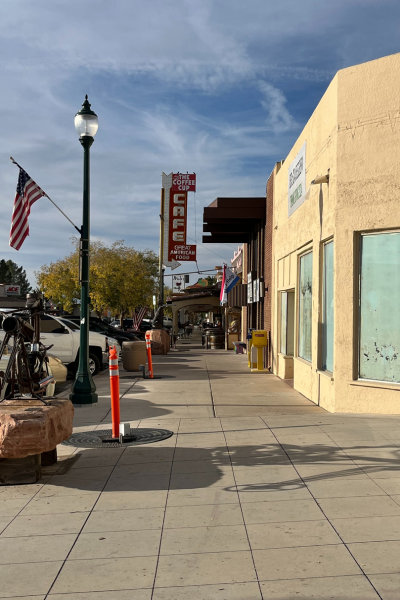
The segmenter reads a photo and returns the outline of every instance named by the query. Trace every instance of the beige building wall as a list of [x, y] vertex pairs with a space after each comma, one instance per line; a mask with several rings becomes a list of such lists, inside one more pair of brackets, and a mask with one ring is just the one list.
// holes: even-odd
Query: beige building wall
[[[400, 228], [400, 53], [340, 71], [334, 78], [275, 178], [273, 249], [273, 263], [275, 288], [273, 307], [273, 371], [283, 378], [294, 378], [294, 388], [316, 403], [331, 411], [400, 413], [400, 384], [358, 380], [358, 287], [359, 277], [358, 254], [359, 232]], [[334, 373], [321, 372], [321, 350], [320, 346], [322, 262], [323, 242], [334, 239]], [[312, 363], [298, 357], [298, 273], [299, 257], [311, 247], [313, 251]], [[306, 157], [306, 189], [315, 177], [329, 173], [329, 184], [311, 185], [308, 199], [288, 219], [288, 169], [305, 140], [307, 144]], [[295, 354], [292, 360], [279, 353], [280, 319], [280, 291], [295, 289]]]

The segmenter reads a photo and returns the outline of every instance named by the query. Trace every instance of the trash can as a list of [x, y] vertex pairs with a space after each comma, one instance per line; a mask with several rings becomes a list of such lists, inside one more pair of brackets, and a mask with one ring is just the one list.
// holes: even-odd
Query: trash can
[[128, 342], [124, 341], [122, 345], [122, 358], [123, 368], [127, 371], [139, 371], [139, 367], [141, 364], [146, 365], [146, 341], [136, 341]]

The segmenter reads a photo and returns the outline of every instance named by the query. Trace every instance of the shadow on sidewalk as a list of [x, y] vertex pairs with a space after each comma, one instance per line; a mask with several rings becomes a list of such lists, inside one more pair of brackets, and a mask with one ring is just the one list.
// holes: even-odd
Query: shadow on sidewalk
[[[81, 469], [76, 454], [62, 461], [62, 468], [48, 483], [77, 489], [99, 491], [145, 491], [206, 488], [218, 484], [225, 489], [235, 493], [237, 481], [241, 492], [264, 492], [288, 491], [305, 487], [307, 483], [328, 480], [351, 479], [364, 474], [398, 470], [400, 476], [400, 449], [385, 444], [371, 452], [362, 446], [351, 448], [346, 456], [341, 449], [321, 444], [299, 445], [285, 443], [285, 452], [278, 443], [274, 444], [239, 446], [204, 448], [160, 446], [155, 445], [130, 447], [123, 449], [81, 449], [79, 453], [83, 460]], [[320, 466], [321, 473], [300, 476], [296, 467]], [[350, 460], [351, 454], [363, 452], [362, 460], [369, 463], [361, 466]], [[374, 454], [379, 450], [388, 452], [388, 458], [380, 458]], [[114, 453], [115, 462], [103, 463], [109, 453]], [[257, 476], [253, 477], [252, 469], [257, 467]], [[231, 465], [237, 480], [232, 477]], [[68, 470], [68, 463], [76, 468]], [[259, 467], [264, 467], [266, 472], [260, 472]]]

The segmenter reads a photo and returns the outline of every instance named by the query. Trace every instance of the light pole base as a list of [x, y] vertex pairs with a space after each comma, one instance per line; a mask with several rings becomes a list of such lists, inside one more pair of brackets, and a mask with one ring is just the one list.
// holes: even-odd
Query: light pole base
[[73, 404], [80, 405], [90, 405], [98, 403], [98, 397], [95, 386], [91, 377], [89, 378], [86, 374], [82, 374], [78, 373], [74, 383], [71, 390], [69, 397]]

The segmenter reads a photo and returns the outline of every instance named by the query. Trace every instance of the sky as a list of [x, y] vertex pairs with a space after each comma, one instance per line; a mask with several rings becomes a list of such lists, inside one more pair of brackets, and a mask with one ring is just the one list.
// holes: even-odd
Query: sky
[[[82, 180], [83, 154], [73, 122], [86, 94], [99, 118], [99, 129], [91, 150], [91, 237], [109, 244], [122, 239], [131, 247], [158, 251], [161, 172], [196, 172], [198, 192], [189, 194], [188, 243], [198, 243], [197, 254], [199, 269], [211, 269], [233, 258], [235, 244], [202, 244], [202, 210], [218, 196], [264, 196], [267, 180], [276, 162], [286, 157], [337, 70], [400, 51], [400, 3], [396, 0], [280, 0], [145, 0], [1, 0], [0, 11], [0, 258], [11, 259], [26, 269], [30, 283], [35, 286], [35, 270], [72, 252], [71, 237], [77, 233], [68, 221], [43, 197], [31, 208], [30, 233], [19, 252], [9, 247], [9, 232], [18, 171], [8, 158], [12, 156], [79, 227], [82, 219]], [[188, 263], [173, 273], [196, 270], [196, 263]]]

